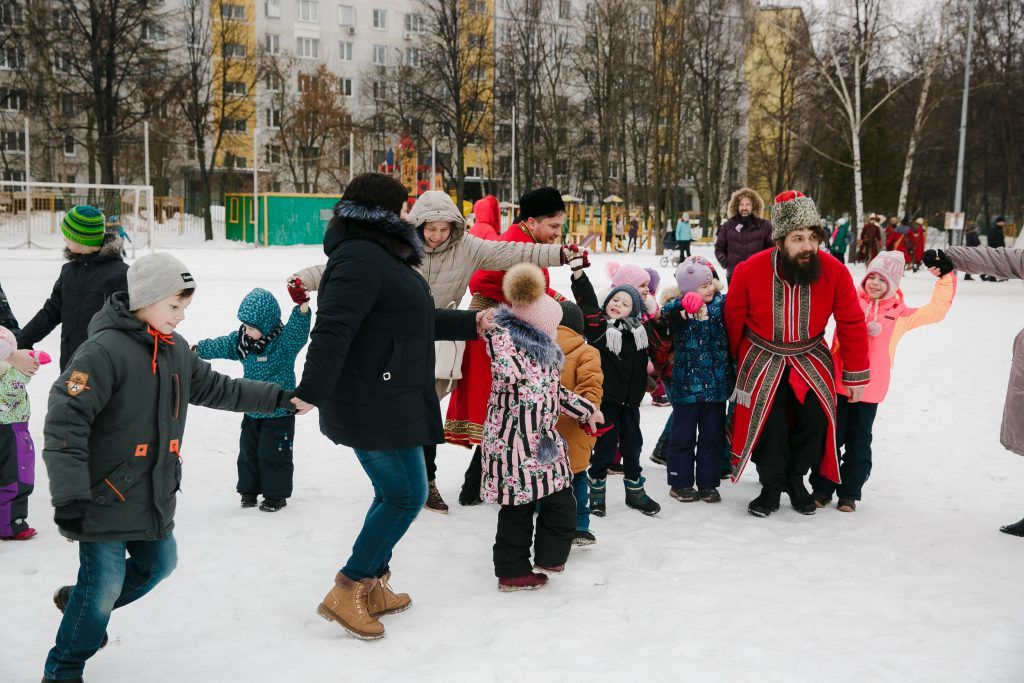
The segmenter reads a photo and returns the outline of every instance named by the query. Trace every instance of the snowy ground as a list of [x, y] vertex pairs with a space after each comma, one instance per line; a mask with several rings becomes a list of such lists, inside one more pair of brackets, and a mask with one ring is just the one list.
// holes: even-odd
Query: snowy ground
[[[87, 679], [95, 681], [445, 681], [691, 679], [719, 681], [967, 681], [1024, 681], [1024, 594], [1020, 589], [1024, 542], [996, 530], [1024, 514], [1024, 463], [998, 444], [998, 427], [1013, 337], [1024, 322], [1024, 287], [1019, 283], [965, 282], [945, 323], [908, 334], [899, 351], [894, 383], [875, 429], [875, 470], [859, 510], [851, 515], [828, 509], [806, 518], [785, 507], [766, 521], [749, 517], [744, 508], [758, 490], [753, 467], [739, 485], [724, 484], [722, 505], [681, 504], [669, 498], [662, 467], [646, 466], [650, 492], [665, 508], [651, 519], [624, 507], [620, 481], [609, 482], [609, 517], [592, 522], [599, 544], [573, 552], [568, 571], [537, 593], [499, 594], [490, 560], [497, 511], [492, 507], [459, 508], [455, 503], [469, 451], [449, 446], [439, 448], [439, 484], [453, 510], [447, 517], [424, 512], [398, 547], [393, 563], [395, 587], [414, 596], [414, 609], [385, 619], [388, 636], [380, 642], [359, 643], [313, 613], [350, 548], [372, 493], [352, 453], [320, 436], [315, 415], [299, 420], [294, 498], [276, 515], [240, 509], [234, 490], [238, 416], [193, 408], [184, 448], [186, 471], [177, 517], [178, 571], [149, 597], [113, 615], [110, 646], [87, 664]], [[39, 459], [29, 519], [41, 532], [31, 543], [0, 543], [0, 603], [4, 616], [0, 681], [36, 681], [60, 620], [49, 597], [56, 586], [74, 582], [78, 548], [60, 538], [51, 520], [45, 469]], [[176, 253], [191, 266], [200, 289], [181, 331], [190, 341], [232, 331], [237, 302], [253, 286], [269, 287], [285, 305], [284, 276], [323, 257], [319, 248], [232, 249], [225, 243]], [[0, 251], [0, 279], [21, 322], [27, 321], [48, 294], [61, 264], [56, 251]], [[58, 369], [48, 365], [32, 384], [32, 434], [41, 450], [45, 397]], [[645, 461], [669, 411], [644, 406]], [[926, 302], [933, 279], [925, 272], [908, 276], [903, 287], [911, 303]], [[568, 272], [552, 270], [554, 287], [568, 293]], [[598, 255], [592, 278], [602, 286], [607, 257]], [[627, 260], [654, 266], [657, 257], [642, 253]], [[218, 369], [237, 375], [241, 366], [218, 360]], [[56, 355], [56, 335], [40, 345]]]

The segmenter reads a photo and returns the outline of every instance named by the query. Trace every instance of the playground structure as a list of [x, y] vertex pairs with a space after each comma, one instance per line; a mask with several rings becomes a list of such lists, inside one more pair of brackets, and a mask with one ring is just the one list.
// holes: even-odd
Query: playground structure
[[[653, 246], [655, 232], [652, 217], [648, 215], [640, 208], [629, 209], [622, 198], [615, 195], [608, 196], [598, 205], [585, 205], [582, 199], [569, 195], [563, 195], [567, 213], [565, 238], [592, 251], [626, 251], [628, 244], [629, 222], [634, 219], [638, 222], [637, 248], [647, 248]], [[621, 234], [616, 231], [616, 227], [620, 220], [622, 224]]]

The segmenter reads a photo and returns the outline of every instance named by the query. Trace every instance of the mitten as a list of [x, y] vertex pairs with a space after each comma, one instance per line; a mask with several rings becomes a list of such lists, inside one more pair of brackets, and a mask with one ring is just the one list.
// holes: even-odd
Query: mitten
[[290, 281], [294, 278], [299, 278], [302, 282], [303, 287], [308, 291], [317, 291], [321, 282], [322, 276], [324, 270], [324, 266], [312, 266], [300, 270], [293, 274], [289, 280]]
[[604, 427], [600, 427], [596, 429], [591, 429], [589, 424], [582, 422], [581, 427], [585, 434], [592, 437], [599, 437], [608, 432], [615, 426], [611, 423]]
[[82, 523], [87, 502], [83, 501], [72, 501], [55, 507], [54, 520], [58, 527], [68, 532], [78, 534], [82, 533]]
[[40, 365], [44, 365], [49, 364], [52, 360], [51, 356], [47, 352], [40, 350], [34, 350], [29, 352], [29, 355], [37, 361]]
[[922, 256], [922, 260], [926, 267], [931, 268], [938, 268], [941, 276], [943, 276], [954, 270], [954, 265], [943, 250], [933, 250], [929, 249], [924, 252]]
[[[567, 262], [573, 272], [577, 272], [590, 266], [589, 256], [587, 250], [581, 250], [579, 251], [575, 251], [570, 254]], [[563, 249], [563, 254], [565, 253]]]
[[288, 283], [287, 287], [289, 295], [295, 304], [300, 305], [309, 302], [310, 298], [306, 289], [303, 285], [302, 281], [299, 277], [295, 277]]
[[702, 297], [698, 294], [694, 292], [689, 292], [682, 297], [681, 302], [682, 307], [686, 313], [693, 315], [700, 311], [701, 308], [705, 305]]

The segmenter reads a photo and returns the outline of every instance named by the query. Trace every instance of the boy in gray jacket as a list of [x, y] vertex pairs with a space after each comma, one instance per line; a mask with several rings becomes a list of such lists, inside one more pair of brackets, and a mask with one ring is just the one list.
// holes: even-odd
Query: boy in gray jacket
[[55, 521], [64, 537], [79, 542], [80, 567], [76, 586], [61, 587], [53, 599], [64, 615], [44, 668], [44, 680], [81, 680], [85, 663], [104, 643], [111, 611], [140, 598], [171, 573], [177, 561], [173, 534], [175, 505], [182, 474], [183, 436], [188, 403], [230, 411], [270, 413], [289, 405], [290, 394], [274, 384], [230, 378], [213, 371], [208, 363], [198, 358], [174, 328], [183, 321], [196, 285], [186, 266], [175, 257], [162, 253], [142, 257], [127, 270], [128, 293], [114, 293], [89, 325], [89, 339], [82, 344], [50, 392], [44, 431], [43, 458], [48, 469]]

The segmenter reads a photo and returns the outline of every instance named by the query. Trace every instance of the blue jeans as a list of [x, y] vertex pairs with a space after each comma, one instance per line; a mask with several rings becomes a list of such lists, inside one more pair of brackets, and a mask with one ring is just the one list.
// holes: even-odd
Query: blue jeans
[[353, 546], [352, 554], [341, 571], [350, 579], [355, 580], [384, 576], [388, 571], [393, 549], [409, 528], [427, 500], [427, 479], [422, 447], [390, 451], [367, 451], [355, 450], [356, 455], [372, 483], [375, 494], [361, 530]]
[[576, 501], [576, 531], [588, 531], [590, 520], [589, 495], [589, 481], [588, 472], [585, 470], [574, 475], [572, 482], [572, 488]]
[[177, 561], [176, 542], [171, 534], [166, 539], [155, 541], [112, 541], [79, 543], [80, 565], [76, 584], [72, 589], [57, 633], [55, 646], [50, 650], [44, 668], [45, 677], [58, 680], [82, 677], [85, 663], [99, 648], [113, 610], [124, 606], [140, 598], [151, 590], [174, 570]]

